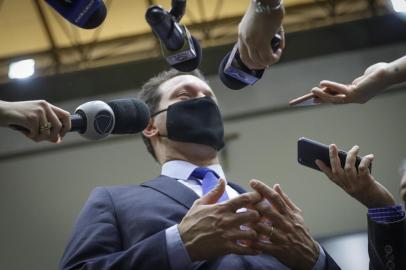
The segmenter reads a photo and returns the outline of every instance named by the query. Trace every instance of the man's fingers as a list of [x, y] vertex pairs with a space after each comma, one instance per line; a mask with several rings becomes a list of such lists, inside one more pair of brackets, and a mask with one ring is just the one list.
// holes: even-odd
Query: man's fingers
[[337, 104], [345, 103], [346, 101], [346, 95], [344, 94], [332, 94], [327, 92], [329, 91], [324, 91], [318, 88], [314, 88], [313, 90], [312, 88], [312, 93], [318, 98], [319, 98], [321, 102], [325, 102]]
[[248, 47], [240, 40], [239, 44], [237, 45], [239, 46], [238, 48], [240, 55], [240, 57], [243, 62], [247, 67], [251, 69], [255, 69], [256, 65], [252, 60], [250, 57], [248, 50]]
[[361, 161], [358, 168], [359, 175], [362, 177], [369, 177], [370, 173], [369, 168], [374, 158], [374, 156], [373, 154], [369, 154], [369, 155], [364, 156]]
[[47, 126], [48, 122], [48, 121], [45, 110], [40, 109], [37, 113], [39, 119], [38, 124], [38, 126], [33, 131], [30, 135], [29, 137], [33, 139], [34, 141], [38, 142], [44, 140], [48, 138], [50, 134], [50, 130], [49, 129], [45, 129], [41, 130], [41, 127], [43, 127]]
[[226, 248], [232, 253], [240, 255], [253, 255], [251, 256], [259, 255], [261, 252], [255, 249], [250, 246], [240, 245], [233, 241], [229, 241], [226, 245]]
[[47, 116], [48, 122], [50, 122], [52, 126], [52, 127], [50, 130], [50, 132], [48, 140], [52, 141], [53, 142], [57, 142], [59, 139], [59, 135], [62, 125], [57, 116], [51, 108], [50, 105], [47, 104], [45, 107], [45, 111]]
[[252, 229], [242, 230], [239, 228], [234, 228], [236, 229], [231, 229], [227, 231], [225, 236], [227, 239], [235, 241], [240, 240], [249, 240], [253, 241], [258, 240], [258, 233], [254, 230]]
[[331, 89], [340, 94], [348, 95], [349, 93], [348, 86], [343, 84], [341, 84], [334, 82], [326, 80], [324, 80], [320, 82], [320, 86], [323, 87]]
[[274, 210], [271, 204], [268, 200], [263, 200], [255, 205], [254, 204], [255, 209], [259, 212], [261, 216], [265, 217], [269, 220], [271, 220], [273, 224], [279, 224], [283, 223], [283, 216], [277, 211], [279, 210]]
[[[274, 255], [272, 254], [277, 254], [281, 252], [282, 252], [282, 247], [279, 246], [272, 243], [265, 243], [260, 241], [256, 241], [258, 242], [253, 242], [252, 247], [256, 250], [262, 251], [267, 254]], [[270, 241], [272, 242], [272, 240]]]
[[280, 185], [281, 184], [275, 184], [274, 187], [275, 191], [277, 191], [284, 201], [288, 206], [291, 209], [297, 211], [301, 211], [301, 209], [295, 205], [296, 204], [292, 201], [290, 199], [283, 191]]
[[282, 24], [278, 32], [281, 37], [280, 48], [283, 49], [284, 49], [286, 44], [285, 41], [285, 32], [283, 27]]
[[215, 204], [221, 197], [225, 190], [225, 183], [224, 179], [220, 179], [219, 182], [216, 187], [205, 195], [200, 198], [197, 202], [199, 204]]
[[61, 122], [62, 124], [59, 135], [62, 137], [71, 129], [71, 124], [70, 113], [66, 111], [55, 106], [51, 105], [52, 110], [53, 110]]
[[284, 202], [280, 195], [275, 191], [271, 188], [260, 181], [258, 180], [251, 180], [250, 182], [250, 186], [255, 190], [258, 192], [267, 199], [270, 203], [274, 205], [282, 215], [288, 213], [287, 205]]
[[340, 160], [338, 154], [338, 150], [336, 145], [332, 144], [329, 147], [329, 154], [331, 166], [333, 177], [342, 175], [343, 171]]
[[284, 233], [283, 233], [278, 229], [270, 223], [262, 222], [258, 222], [252, 226], [255, 231], [256, 231], [259, 235], [260, 233], [262, 240], [264, 236], [274, 243], [279, 243], [284, 241], [285, 240]]
[[235, 214], [230, 222], [230, 226], [238, 226], [242, 224], [247, 224], [249, 223], [258, 221], [260, 218], [260, 216], [258, 212], [254, 210], [248, 209], [245, 211], [239, 212]]
[[251, 204], [255, 204], [259, 202], [262, 198], [261, 194], [257, 192], [248, 192], [224, 202], [220, 204], [224, 206], [230, 211], [234, 212], [241, 208], [245, 207]]
[[355, 167], [356, 159], [357, 156], [359, 152], [359, 147], [356, 145], [355, 145], [348, 151], [345, 165], [344, 170], [348, 178], [349, 177], [351, 179], [356, 179], [357, 177], [357, 172]]
[[322, 172], [326, 174], [326, 175], [330, 180], [335, 181], [333, 176], [331, 168], [326, 165], [323, 161], [317, 159], [315, 162], [318, 167], [319, 167]]

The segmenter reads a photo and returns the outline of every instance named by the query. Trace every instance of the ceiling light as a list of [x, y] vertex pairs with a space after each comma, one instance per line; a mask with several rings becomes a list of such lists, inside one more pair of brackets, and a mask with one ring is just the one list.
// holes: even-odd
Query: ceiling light
[[32, 59], [25, 59], [27, 60], [23, 60], [16, 62], [10, 64], [9, 67], [8, 77], [11, 79], [22, 79], [27, 78], [33, 75], [35, 70], [35, 61]]
[[406, 0], [391, 0], [392, 5], [394, 10], [397, 12], [406, 12]]

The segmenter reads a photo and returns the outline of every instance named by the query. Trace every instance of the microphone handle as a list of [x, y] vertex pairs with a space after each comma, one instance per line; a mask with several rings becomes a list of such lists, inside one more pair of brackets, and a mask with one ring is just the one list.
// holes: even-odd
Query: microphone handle
[[75, 114], [71, 115], [71, 127], [70, 131], [76, 131], [80, 133], [84, 133], [86, 130], [86, 117], [85, 115], [80, 113], [80, 111], [79, 111]]

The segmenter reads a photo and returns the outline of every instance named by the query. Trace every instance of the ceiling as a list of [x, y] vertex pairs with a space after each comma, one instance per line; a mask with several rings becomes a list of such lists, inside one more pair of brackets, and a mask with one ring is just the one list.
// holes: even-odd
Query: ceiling
[[[72, 25], [64, 19], [42, 0], [0, 0], [0, 82], [7, 81], [8, 64], [18, 59], [34, 58], [36, 62], [36, 76], [49, 75], [100, 66], [109, 65], [154, 57], [160, 54], [159, 46], [144, 18], [147, 7], [152, 4], [159, 4], [170, 10], [170, 0], [105, 0], [108, 14], [103, 24], [94, 30], [83, 30]], [[285, 30], [291, 32], [302, 30], [384, 14], [392, 12], [390, 5], [384, 0], [285, 0], [286, 16], [284, 20]], [[199, 41], [204, 48], [232, 43], [236, 40], [237, 26], [248, 4], [249, 0], [188, 0], [186, 14], [182, 21]]]

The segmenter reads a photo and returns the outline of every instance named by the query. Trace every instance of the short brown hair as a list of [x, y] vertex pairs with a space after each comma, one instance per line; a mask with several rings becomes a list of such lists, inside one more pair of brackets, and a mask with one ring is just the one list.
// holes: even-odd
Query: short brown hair
[[[155, 113], [159, 105], [161, 99], [161, 95], [158, 90], [160, 85], [169, 80], [175, 77], [183, 75], [192, 75], [206, 82], [208, 82], [200, 71], [200, 70], [196, 69], [190, 72], [182, 72], [175, 69], [171, 69], [161, 72], [157, 75], [151, 78], [143, 85], [141, 90], [138, 95], [138, 98], [146, 103], [152, 116]], [[142, 134], [142, 138], [146, 146], [149, 153], [153, 156], [156, 161], [157, 158], [150, 139], [146, 137]]]

